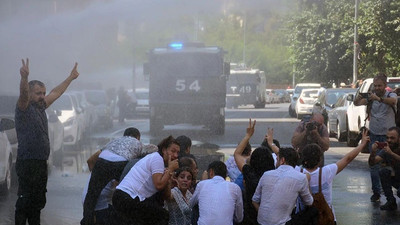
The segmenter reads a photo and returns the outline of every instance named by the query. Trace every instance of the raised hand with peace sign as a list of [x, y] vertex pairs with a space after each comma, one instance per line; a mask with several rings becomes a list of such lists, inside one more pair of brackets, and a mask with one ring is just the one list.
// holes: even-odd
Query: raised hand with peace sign
[[29, 58], [27, 58], [25, 63], [24, 59], [22, 59], [22, 67], [20, 68], [20, 72], [21, 78], [23, 78], [27, 79], [27, 78], [29, 74]]

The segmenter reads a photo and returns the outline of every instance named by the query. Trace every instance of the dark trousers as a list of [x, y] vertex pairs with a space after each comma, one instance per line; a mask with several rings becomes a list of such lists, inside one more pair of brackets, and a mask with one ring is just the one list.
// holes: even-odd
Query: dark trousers
[[141, 225], [167, 225], [169, 220], [169, 215], [168, 211], [163, 208], [163, 200], [160, 192], [158, 192], [149, 198], [142, 201], [137, 197], [133, 199], [130, 195], [121, 190], [117, 189], [113, 196], [113, 205], [115, 213], [116, 219], [112, 219], [115, 225], [126, 225], [130, 224]]
[[395, 176], [391, 176], [391, 169], [384, 167], [379, 170], [379, 175], [381, 183], [382, 188], [387, 199], [387, 201], [391, 202], [395, 202], [396, 201], [394, 196], [393, 194], [392, 187], [394, 187], [397, 189], [399, 189], [400, 185], [400, 174], [396, 173], [395, 172]]
[[40, 224], [40, 211], [45, 207], [46, 201], [46, 196], [47, 188], [46, 190], [48, 176], [47, 165], [47, 160], [17, 160], [16, 165], [16, 170], [18, 178], [19, 185], [18, 186], [18, 198], [16, 202], [15, 208], [15, 225], [25, 225], [27, 221], [31, 225], [36, 225]]
[[99, 158], [96, 163], [92, 171], [91, 178], [89, 182], [88, 190], [84, 201], [83, 214], [83, 218], [81, 221], [81, 225], [94, 225], [94, 217], [95, 215], [94, 210], [97, 203], [97, 200], [101, 192], [104, 188], [112, 179], [119, 180], [120, 177], [124, 168], [129, 161], [113, 162], [109, 161]]

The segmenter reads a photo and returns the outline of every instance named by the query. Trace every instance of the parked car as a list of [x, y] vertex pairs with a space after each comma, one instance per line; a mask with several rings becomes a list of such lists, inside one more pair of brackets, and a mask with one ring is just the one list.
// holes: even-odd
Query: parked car
[[149, 109], [149, 89], [145, 88], [138, 88], [135, 90], [137, 102], [136, 108], [136, 112], [137, 114], [141, 114], [148, 115], [150, 110]]
[[94, 127], [94, 121], [96, 120], [96, 116], [95, 107], [87, 101], [86, 97], [83, 91], [70, 91], [72, 92], [67, 92], [76, 96], [77, 101], [78, 105], [82, 110], [84, 126], [84, 136], [86, 135], [90, 135], [90, 134]]
[[265, 96], [265, 100], [267, 104], [276, 103], [280, 102], [279, 101], [279, 97], [276, 93], [275, 90], [271, 89], [266, 89]]
[[288, 92], [284, 89], [275, 89], [275, 91], [279, 98], [279, 102], [283, 103], [288, 102], [290, 102], [290, 96], [289, 92]]
[[298, 119], [300, 119], [304, 116], [307, 115], [311, 115], [313, 111], [313, 106], [315, 102], [317, 99], [320, 89], [303, 89], [297, 100], [295, 111]]
[[12, 171], [13, 164], [12, 159], [13, 161], [13, 154], [9, 140], [6, 131], [16, 128], [13, 120], [7, 118], [1, 117], [0, 118], [0, 195], [6, 195], [8, 194], [11, 187]]
[[67, 93], [63, 93], [52, 105], [52, 108], [58, 112], [58, 118], [62, 123], [64, 127], [64, 136], [63, 140], [65, 147], [71, 150], [75, 150], [79, 148], [80, 142], [82, 138], [84, 123], [82, 119], [83, 118], [82, 109], [78, 107], [77, 102], [73, 95]]
[[337, 100], [345, 94], [350, 92], [354, 92], [358, 89], [350, 88], [330, 88], [328, 89], [322, 89], [319, 94], [318, 98], [314, 104], [313, 108], [313, 112], [321, 113], [324, 117], [325, 121], [324, 121], [327, 126], [328, 118], [328, 114], [330, 110], [332, 110], [333, 106], [337, 101]]
[[84, 91], [87, 101], [94, 106], [95, 106], [96, 117], [94, 123], [96, 127], [97, 128], [102, 127], [106, 129], [111, 128], [113, 125], [113, 120], [110, 107], [111, 103], [105, 91], [103, 90], [88, 90]]
[[292, 117], [296, 117], [296, 106], [298, 98], [301, 93], [301, 92], [303, 89], [316, 88], [320, 88], [321, 86], [321, 84], [315, 83], [298, 83], [295, 88], [293, 92], [293, 94], [291, 98], [291, 102], [289, 106], [289, 115]]
[[348, 121], [347, 114], [348, 108], [352, 103], [352, 101], [349, 101], [348, 96], [353, 96], [357, 92], [353, 91], [355, 92], [346, 93], [340, 97], [337, 101], [332, 107], [332, 108], [328, 113], [328, 121], [327, 126], [330, 136], [336, 136], [339, 142], [340, 141], [346, 141], [347, 139], [347, 123], [348, 125], [347, 119]]

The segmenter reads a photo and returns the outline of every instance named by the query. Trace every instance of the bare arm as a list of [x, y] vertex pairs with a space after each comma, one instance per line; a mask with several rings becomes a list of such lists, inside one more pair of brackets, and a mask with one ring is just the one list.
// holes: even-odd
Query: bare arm
[[57, 99], [63, 94], [73, 80], [75, 80], [79, 75], [77, 68], [78, 63], [75, 63], [75, 65], [70, 74], [65, 80], [56, 87], [53, 89], [51, 91], [45, 98], [46, 106], [48, 107]]
[[269, 146], [276, 155], [280, 154], [279, 153], [279, 149], [273, 142], [273, 137], [274, 133], [273, 128], [268, 128], [267, 130], [267, 134], [266, 136], [267, 142]]
[[171, 161], [171, 157], [169, 156], [168, 166], [164, 173], [156, 173], [152, 175], [153, 184], [158, 191], [162, 190], [168, 185], [169, 181], [172, 176], [173, 172], [174, 171], [179, 167], [177, 158], [176, 160]]
[[29, 101], [29, 87], [28, 83], [29, 69], [29, 60], [27, 57], [26, 62], [22, 59], [22, 66], [20, 69], [21, 80], [20, 81], [20, 93], [19, 98], [17, 104], [19, 109], [23, 111], [28, 107]]
[[342, 159], [337, 162], [336, 163], [338, 167], [337, 174], [338, 174], [355, 158], [368, 143], [370, 139], [369, 140], [369, 136], [367, 136], [367, 129], [365, 129], [362, 135], [362, 139], [361, 144], [351, 151], [346, 154]]
[[249, 121], [249, 127], [247, 128], [245, 137], [242, 140], [237, 147], [234, 152], [234, 158], [239, 170], [242, 172], [242, 169], [245, 164], [246, 157], [242, 156], [243, 151], [245, 148], [251, 137], [254, 133], [254, 129], [256, 122], [256, 120], [255, 119], [252, 125], [251, 120], [250, 118]]
[[257, 212], [258, 212], [260, 204], [254, 201], [252, 201], [252, 203]]
[[391, 106], [395, 106], [397, 102], [397, 97], [382, 97], [382, 98], [377, 96], [376, 94], [372, 93], [370, 97], [371, 100], [380, 101], [383, 103], [387, 104]]
[[304, 131], [300, 132], [295, 131], [292, 138], [292, 145], [295, 149], [299, 147], [303, 141], [306, 135], [307, 130], [305, 128]]
[[314, 129], [316, 130], [316, 134], [314, 136], [316, 140], [316, 141], [323, 151], [327, 151], [329, 149], [330, 139], [329, 141], [329, 136], [327, 137], [322, 137], [317, 130], [318, 129]]
[[366, 98], [364, 98], [358, 93], [355, 98], [354, 101], [354, 105], [357, 106], [363, 105], [367, 105], [368, 101]]

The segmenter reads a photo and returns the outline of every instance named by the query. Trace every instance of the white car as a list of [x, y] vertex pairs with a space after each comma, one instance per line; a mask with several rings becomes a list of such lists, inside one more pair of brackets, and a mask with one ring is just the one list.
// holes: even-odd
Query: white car
[[13, 159], [12, 154], [11, 145], [8, 139], [6, 132], [8, 130], [14, 129], [15, 125], [13, 120], [6, 118], [4, 118], [0, 117], [0, 195], [6, 195], [8, 194], [11, 187], [11, 171], [13, 163]]
[[64, 146], [70, 148], [74, 148], [78, 146], [81, 139], [82, 132], [83, 127], [84, 123], [83, 123], [81, 118], [82, 114], [82, 110], [77, 107], [76, 99], [74, 100], [72, 95], [65, 93], [59, 97], [51, 106], [55, 110], [59, 111], [58, 119], [63, 123], [64, 127]]
[[273, 89], [265, 89], [265, 102], [268, 104], [274, 103], [278, 103], [280, 100], [279, 101], [279, 96], [277, 95]]
[[296, 112], [295, 110], [297, 101], [300, 94], [303, 89], [316, 88], [320, 88], [321, 86], [321, 84], [317, 83], [298, 83], [295, 88], [291, 97], [291, 103], [290, 103], [288, 111], [289, 111], [289, 115], [292, 117], [296, 117]]
[[300, 119], [305, 115], [311, 115], [313, 111], [313, 107], [318, 97], [318, 94], [320, 89], [303, 89], [300, 95], [297, 100], [295, 111], [298, 119]]

